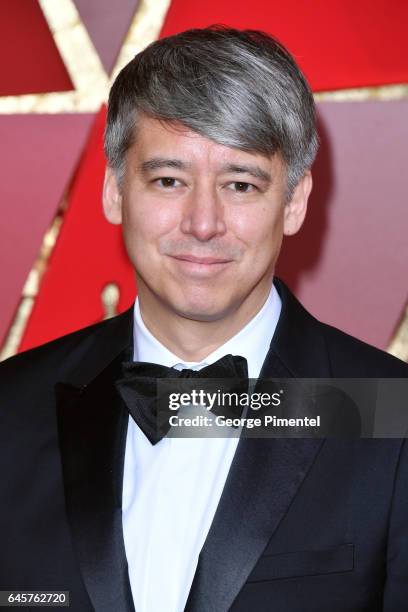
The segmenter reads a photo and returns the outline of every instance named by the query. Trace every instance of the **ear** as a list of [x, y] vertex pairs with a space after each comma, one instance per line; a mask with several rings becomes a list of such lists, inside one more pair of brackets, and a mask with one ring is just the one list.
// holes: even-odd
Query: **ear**
[[285, 205], [284, 212], [284, 235], [292, 235], [298, 232], [302, 225], [306, 215], [309, 196], [313, 186], [312, 176], [309, 169], [302, 177], [297, 185], [289, 202]]
[[108, 222], [116, 225], [122, 223], [122, 195], [121, 195], [118, 183], [117, 178], [111, 167], [107, 167], [105, 173], [103, 192], [103, 209], [105, 217]]

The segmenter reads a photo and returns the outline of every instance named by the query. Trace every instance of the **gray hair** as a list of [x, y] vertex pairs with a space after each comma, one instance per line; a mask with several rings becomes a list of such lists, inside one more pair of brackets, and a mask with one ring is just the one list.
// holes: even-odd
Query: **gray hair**
[[279, 152], [287, 165], [287, 196], [289, 197], [305, 172], [313, 163], [318, 147], [315, 107], [312, 93], [305, 78], [289, 52], [276, 40], [266, 33], [252, 30], [241, 31], [221, 26], [213, 26], [205, 29], [193, 29], [152, 43], [123, 68], [114, 82], [109, 95], [107, 125], [105, 133], [105, 152], [109, 166], [114, 170], [119, 182], [123, 179], [126, 152], [135, 140], [139, 112], [164, 121], [179, 122], [193, 131], [222, 145], [269, 156]]

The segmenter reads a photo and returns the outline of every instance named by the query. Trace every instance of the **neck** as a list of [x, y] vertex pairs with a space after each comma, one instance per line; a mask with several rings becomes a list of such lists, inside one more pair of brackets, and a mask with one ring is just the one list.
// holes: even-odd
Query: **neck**
[[162, 345], [186, 362], [200, 362], [235, 335], [249, 323], [261, 309], [268, 297], [271, 286], [259, 287], [259, 291], [251, 293], [235, 310], [216, 320], [206, 321], [191, 319], [171, 310], [164, 304], [160, 302], [148, 292], [143, 291], [139, 284], [139, 305], [142, 318], [144, 323], [148, 329]]

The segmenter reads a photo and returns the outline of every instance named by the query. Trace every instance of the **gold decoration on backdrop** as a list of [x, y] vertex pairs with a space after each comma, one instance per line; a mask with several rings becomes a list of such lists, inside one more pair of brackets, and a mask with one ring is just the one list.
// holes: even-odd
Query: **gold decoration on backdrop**
[[104, 311], [104, 320], [108, 319], [118, 314], [118, 306], [120, 295], [120, 291], [118, 285], [112, 282], [106, 285], [103, 289], [101, 293], [101, 299]]
[[[111, 80], [105, 71], [98, 54], [88, 33], [72, 0], [39, 0], [41, 8], [48, 24], [59, 52], [73, 83], [75, 89], [72, 91], [0, 97], [0, 114], [38, 113], [95, 112], [99, 110], [101, 104], [107, 100]], [[171, 0], [141, 0], [131, 24], [112, 74], [114, 78], [119, 71], [134, 55], [156, 39], [160, 31]]]
[[16, 354], [24, 334], [25, 329], [33, 308], [38, 293], [41, 280], [47, 266], [49, 258], [54, 247], [62, 224], [64, 210], [66, 207], [66, 195], [63, 200], [63, 204], [59, 210], [50, 227], [47, 231], [43, 239], [39, 254], [30, 272], [23, 288], [22, 295], [17, 311], [16, 315], [7, 335], [0, 354], [0, 361]]
[[[107, 75], [91, 39], [72, 0], [38, 0], [54, 39], [56, 45], [74, 85], [74, 91], [57, 92], [0, 97], [0, 114], [38, 113], [97, 112], [102, 102], [106, 101], [110, 85], [120, 70], [137, 53], [157, 38], [172, 0], [141, 0], [123, 44], [111, 76]], [[327, 101], [343, 102], [347, 101], [394, 100], [408, 98], [408, 84], [357, 88], [315, 93], [316, 102]]]
[[168, 10], [172, 0], [140, 0], [137, 12], [123, 43], [111, 75], [111, 83], [115, 79], [120, 70], [138, 53], [144, 49], [149, 44], [158, 38]]
[[39, 0], [42, 11], [52, 34], [53, 38], [74, 86], [74, 91], [22, 95], [18, 96], [7, 96], [0, 98], [0, 113], [54, 113], [77, 112], [93, 112], [99, 109], [101, 103], [106, 95], [108, 84], [108, 77], [103, 67], [98, 54], [80, 17], [73, 0]]
[[408, 362], [408, 302], [407, 304], [403, 316], [400, 322], [388, 348], [388, 352], [397, 357], [407, 362]]
[[[73, 91], [0, 97], [0, 114], [96, 112], [107, 98], [110, 85], [118, 73], [135, 55], [158, 37], [172, 0], [140, 0], [135, 14], [118, 56], [115, 66], [109, 78], [90, 37], [72, 0], [38, 0], [57, 47], [72, 81], [74, 87]], [[37, 259], [26, 281], [18, 310], [0, 354], [0, 360], [16, 353], [37, 296], [41, 279], [58, 236], [62, 224], [63, 212], [62, 206], [45, 236]], [[372, 100], [395, 100], [408, 98], [408, 84], [401, 84], [340, 90], [316, 93], [314, 97], [317, 102], [354, 102]], [[408, 308], [406, 315], [391, 343], [388, 351], [408, 361]], [[101, 297], [107, 317], [116, 311], [119, 298], [118, 289], [113, 282], [105, 287]]]
[[408, 98], [408, 84], [399, 84], [395, 85], [390, 85], [343, 89], [334, 91], [318, 92], [313, 95], [316, 102], [355, 102], [375, 100], [380, 101], [388, 101], [404, 99]]
[[[86, 112], [96, 112], [107, 98], [110, 84], [110, 80], [104, 69], [99, 56], [72, 0], [39, 0], [41, 8], [51, 31], [56, 45], [67, 69], [75, 89], [75, 91], [0, 97], [0, 114]], [[0, 353], [0, 361], [16, 354], [22, 339], [38, 293], [41, 280], [58, 237], [66, 204], [66, 197], [51, 225], [46, 233], [38, 256], [24, 286], [19, 306]], [[115, 74], [139, 51], [156, 39], [162, 26], [171, 0], [141, 0], [136, 11], [113, 72]], [[102, 297], [106, 316], [112, 316], [116, 313], [119, 297], [118, 288], [112, 282], [105, 290]]]

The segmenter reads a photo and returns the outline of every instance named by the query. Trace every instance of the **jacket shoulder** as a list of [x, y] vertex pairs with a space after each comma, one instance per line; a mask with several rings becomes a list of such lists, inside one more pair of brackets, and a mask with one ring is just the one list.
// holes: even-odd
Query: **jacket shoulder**
[[325, 340], [334, 376], [343, 377], [372, 377], [385, 378], [389, 377], [402, 378], [408, 377], [408, 364], [386, 352], [364, 342], [334, 327], [324, 323], [320, 323]]
[[95, 349], [98, 344], [110, 346], [109, 338], [117, 336], [116, 330], [125, 328], [129, 329], [129, 322], [131, 318], [131, 309], [124, 313], [112, 318], [86, 327], [58, 338], [40, 346], [15, 355], [0, 363], [0, 387], [2, 391], [12, 387], [17, 388], [21, 385], [53, 384], [60, 379], [64, 379], [69, 371], [73, 370], [78, 363], [85, 362], [90, 351]]

